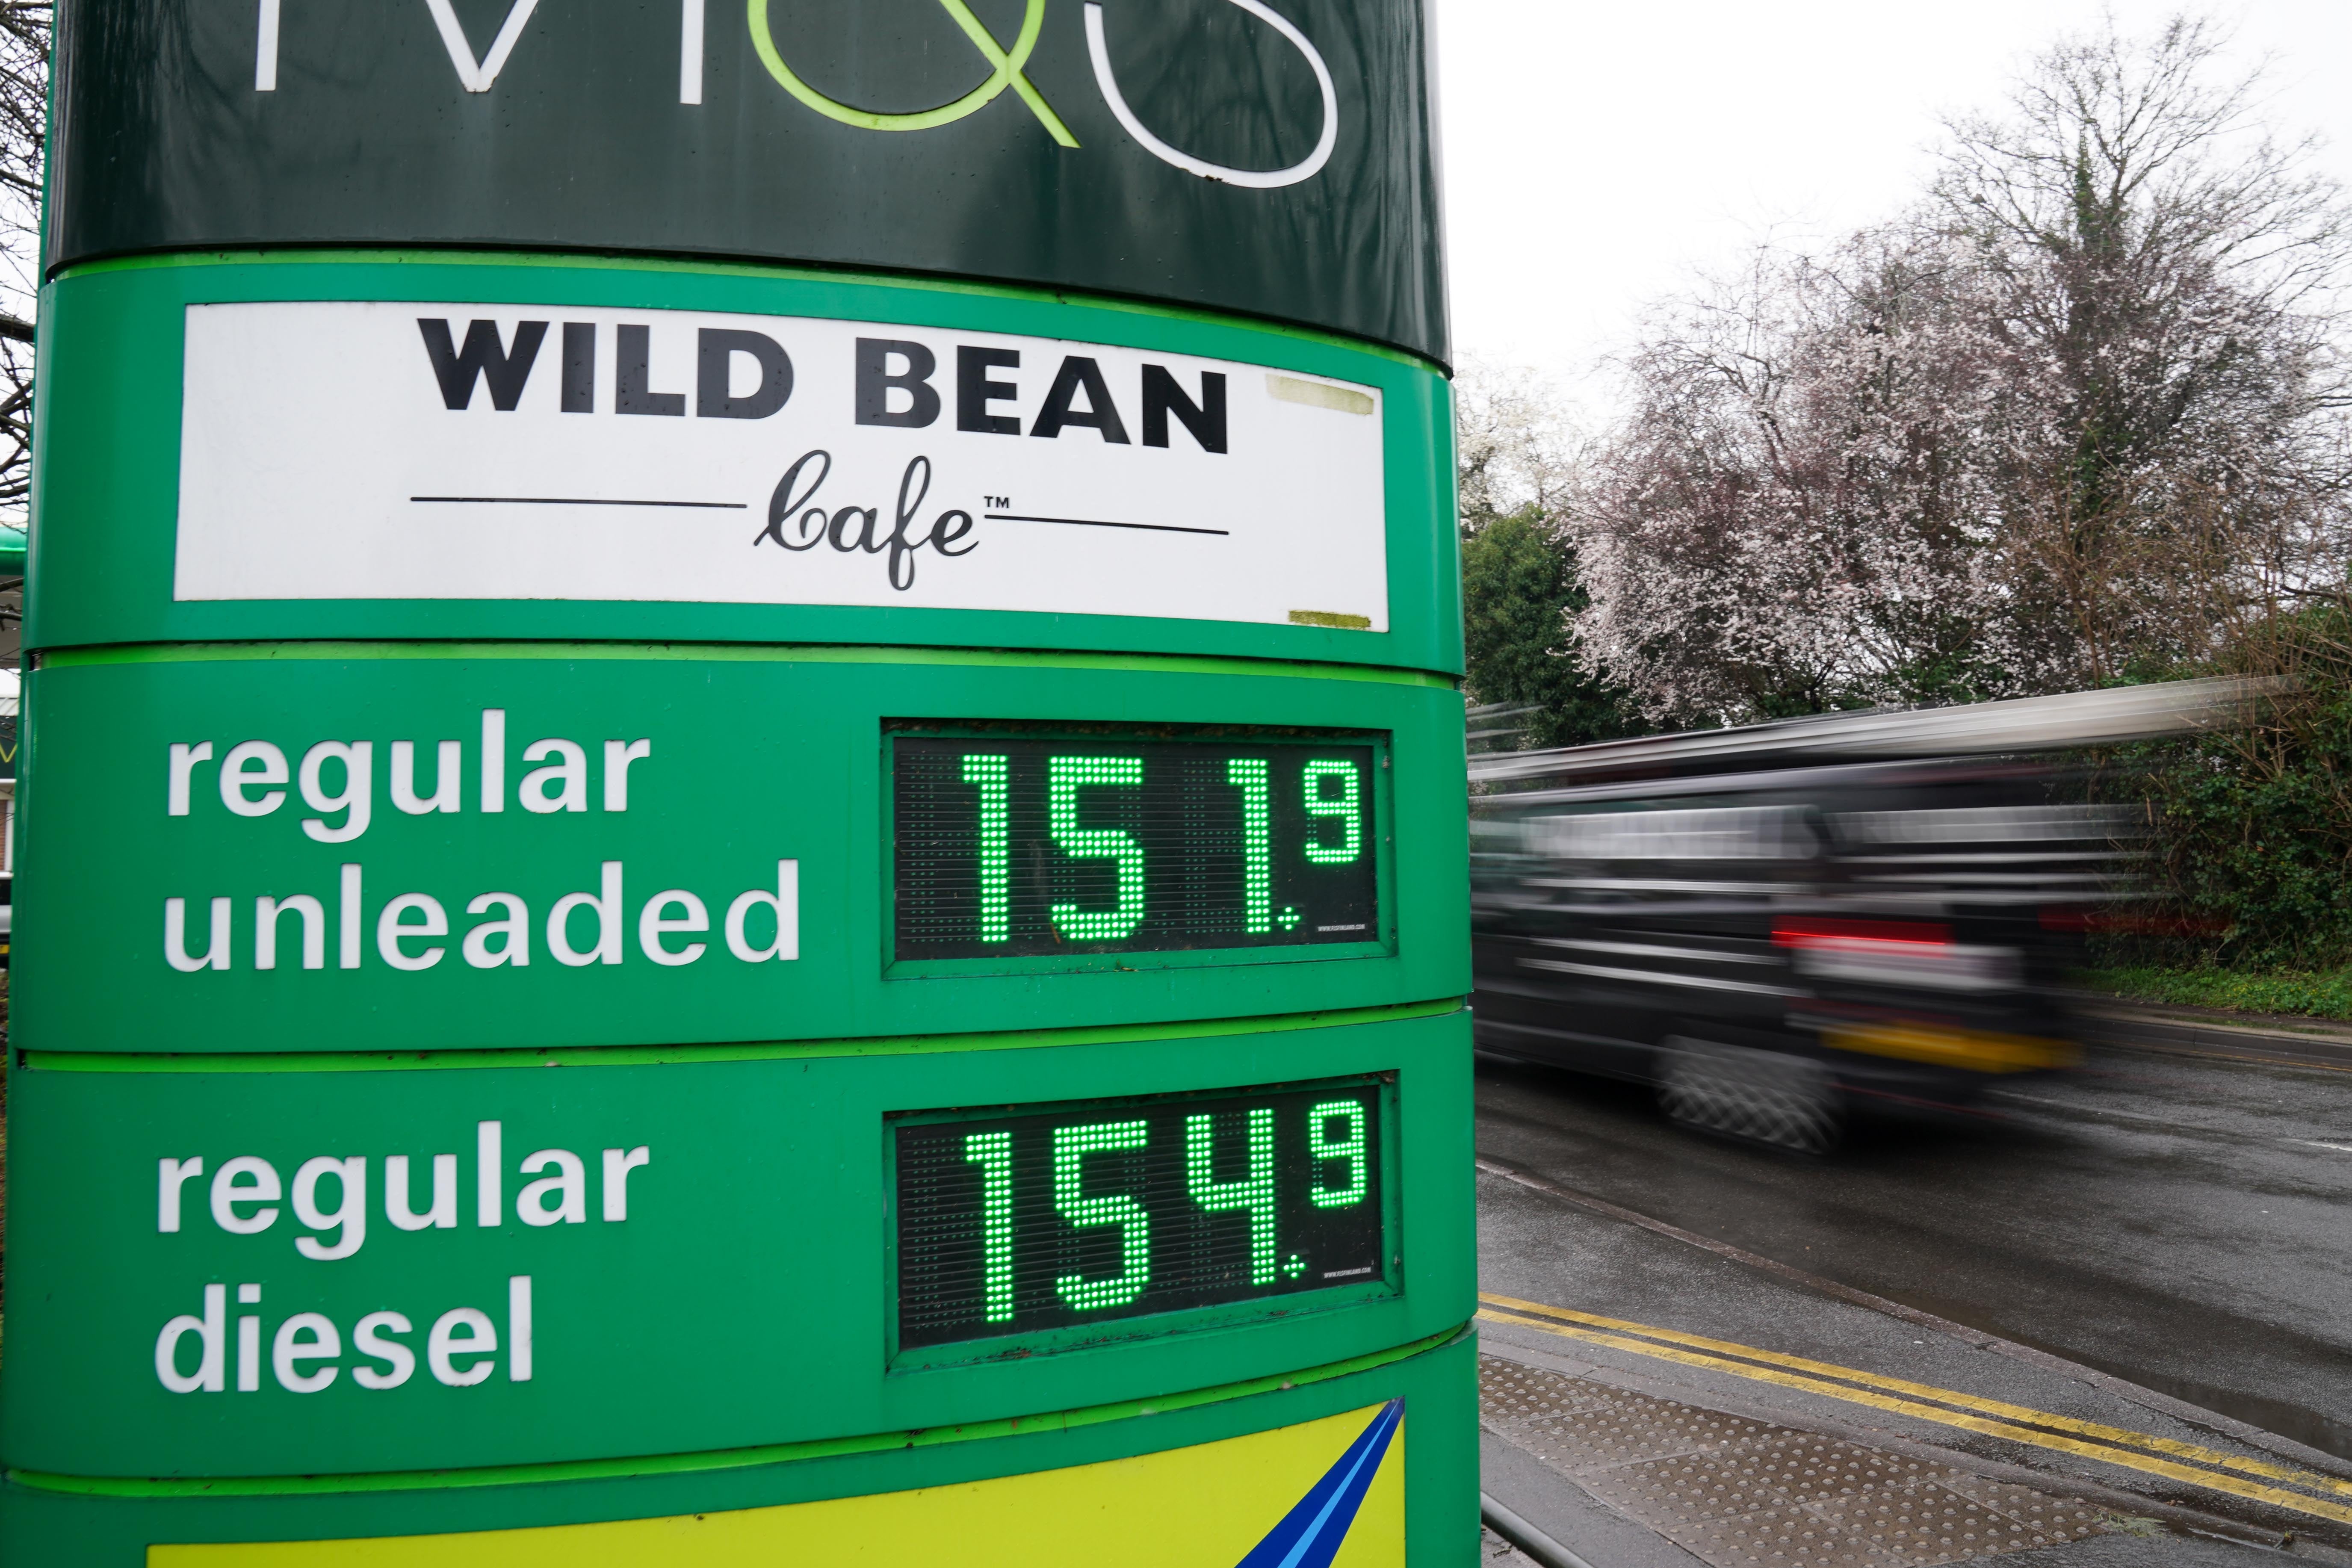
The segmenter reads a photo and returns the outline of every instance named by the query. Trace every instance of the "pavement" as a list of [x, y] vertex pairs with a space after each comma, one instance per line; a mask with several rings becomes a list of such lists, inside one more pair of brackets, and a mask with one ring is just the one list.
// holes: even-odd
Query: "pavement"
[[2352, 1035], [2232, 1027], [2227, 1018], [2135, 1017], [2116, 1008], [2082, 1074], [2012, 1083], [1978, 1116], [1957, 1124], [1865, 1127], [1839, 1155], [1808, 1162], [1692, 1137], [1665, 1125], [1640, 1089], [1544, 1068], [1481, 1060], [1478, 1131], [1487, 1492], [1592, 1567], [1958, 1562], [1983, 1556], [2066, 1564], [2223, 1563], [2270, 1551], [2352, 1564]]

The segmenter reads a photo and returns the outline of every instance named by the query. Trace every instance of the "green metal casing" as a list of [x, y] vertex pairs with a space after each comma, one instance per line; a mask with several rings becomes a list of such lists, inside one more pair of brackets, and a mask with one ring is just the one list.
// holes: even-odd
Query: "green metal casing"
[[[1278, 1450], [1341, 1473], [1327, 1444], [1400, 1429], [1338, 1568], [1469, 1564], [1477, 1550], [1462, 668], [1444, 282], [1427, 33], [1420, 0], [965, 0], [841, 6], [787, 0], [65, 1], [59, 5], [43, 260], [7, 1089], [7, 1288], [0, 1379], [0, 1561], [79, 1568], [695, 1563], [952, 1555], [970, 1563], [1093, 1562], [1105, 1552], [1022, 1554], [1024, 1504], [978, 1504], [994, 1537], [924, 1538], [924, 1509], [1078, 1476], [1062, 1506], [1129, 1521], [1121, 1559], [1146, 1565], [1181, 1521], [1226, 1518], [1234, 1562], [1266, 1528], [1226, 1494]], [[1313, 945], [901, 962], [892, 954], [891, 725], [1344, 735], [1372, 758], [1379, 929]], [[905, 1352], [896, 1345], [889, 1117], [1327, 1082], [1377, 1085], [1383, 1262], [1329, 1288]], [[1100, 541], [1218, 534], [1217, 507], [1346, 546], [1285, 578], [1297, 610], [1129, 595], [1072, 569], [1047, 596], [940, 595], [947, 526], [924, 594], [818, 592], [820, 562], [773, 531], [790, 508], [677, 452], [791, 455], [894, 425], [887, 397], [847, 419], [852, 334], [940, 344], [937, 431], [1036, 475], [1066, 461], [1177, 496], [1184, 527], [1117, 512], [989, 519]], [[655, 480], [572, 505], [573, 525], [636, 507], [744, 552], [667, 596], [541, 590], [363, 598], [204, 587], [189, 562], [259, 551], [267, 512], [289, 557], [346, 524], [339, 492], [264, 503], [281, 468], [370, 460], [522, 428], [474, 331], [522, 363], [521, 318], [541, 328], [541, 432], [688, 433]], [[1088, 392], [1071, 443], [964, 401], [963, 334], [1075, 374], [1102, 360], [1144, 404], [1131, 441]], [[315, 815], [317, 774], [263, 804], [215, 782], [238, 745], [372, 747], [371, 814]], [[361, 1381], [362, 1324], [401, 1314], [413, 1346], [467, 1311], [505, 1337], [480, 1380]], [[473, 505], [486, 560], [528, 499], [402, 491], [355, 593], [440, 560], [403, 506]], [[1352, 436], [1262, 443], [1249, 493], [1213, 475], [1225, 389], [1269, 431], [1307, 405]], [[491, 964], [467, 921], [515, 909], [593, 914], [593, 954], [539, 934], [528, 965]], [[726, 1520], [808, 1519], [863, 1508], [854, 1550], [722, 1552]], [[329, 437], [319, 408], [396, 373], [423, 412]], [[221, 365], [277, 400], [223, 476]], [[235, 337], [256, 317], [390, 323], [376, 362], [358, 336]], [[934, 507], [1015, 510], [970, 463], [957, 480], [920, 446]], [[282, 1350], [304, 1315], [340, 1334], [336, 1379], [307, 1384]], [[421, 806], [400, 769], [454, 746], [470, 791]], [[708, 906], [696, 958], [646, 924], [670, 891]], [[529, 758], [579, 756], [579, 794], [529, 804]], [[1193, 404], [1158, 405], [1145, 356], [1181, 357]], [[719, 915], [766, 900], [779, 918], [772, 958]], [[682, 345], [652, 395], [643, 335], [658, 312]], [[686, 552], [650, 524], [631, 566], [650, 578]], [[321, 1163], [344, 1170], [340, 1229], [316, 1211]], [[803, 344], [798, 405], [762, 334]], [[889, 448], [905, 530], [918, 445]], [[446, 377], [461, 337], [492, 406]], [[458, 1169], [465, 1209], [409, 1210]], [[761, 394], [730, 391], [740, 352], [758, 362]], [[226, 1166], [282, 1183], [238, 1201]]]
[[[1140, 1455], [1404, 1398], [1409, 1556], [1466, 1563], [1475, 1547], [1467, 974], [1459, 653], [1446, 386], [1436, 369], [1390, 349], [1177, 309], [989, 287], [708, 264], [658, 266], [546, 256], [309, 252], [161, 257], [72, 268], [44, 291], [42, 387], [10, 1085], [8, 1315], [0, 1384], [0, 1557], [128, 1568], [151, 1543], [423, 1534], [688, 1513], [922, 1488]], [[1378, 387], [1385, 402], [1390, 630], [897, 608], [535, 601], [175, 602], [172, 590], [184, 314], [192, 303], [312, 298], [718, 310], [1014, 332], [1212, 356]], [[1305, 950], [983, 963], [955, 973], [896, 969], [888, 955], [883, 721], [907, 718], [1331, 728], [1381, 735], [1384, 930], [1339, 956]], [[1102, 1334], [910, 1359], [889, 1354], [882, 1117], [887, 1111], [1104, 1098], [1390, 1074], [1392, 1267], [1380, 1282], [1280, 1301], [1129, 1321]], [[802, 866], [800, 960], [706, 975], [644, 964], [581, 968], [173, 972], [157, 957], [158, 898], [333, 893], [340, 866], [363, 867], [371, 908], [396, 891], [512, 889], [538, 910], [620, 861], [633, 892], [677, 885], [723, 898], [784, 857]], [[626, 816], [378, 816], [355, 843], [314, 843], [293, 816], [174, 822], [163, 812], [161, 760], [172, 742], [269, 737], [294, 754], [321, 738], [461, 736], [488, 705], [530, 735], [657, 737]], [[396, 1232], [380, 1222], [353, 1258], [310, 1261], [282, 1224], [257, 1237], [156, 1230], [159, 1156], [258, 1154], [287, 1173], [306, 1158], [464, 1151], [478, 1121], [502, 1121], [509, 1149], [654, 1147], [629, 1225]], [[269, 1318], [486, 1302], [525, 1268], [538, 1280], [540, 1377], [530, 1385], [175, 1396], [149, 1364], [155, 1329], [215, 1281], [259, 1282]]]

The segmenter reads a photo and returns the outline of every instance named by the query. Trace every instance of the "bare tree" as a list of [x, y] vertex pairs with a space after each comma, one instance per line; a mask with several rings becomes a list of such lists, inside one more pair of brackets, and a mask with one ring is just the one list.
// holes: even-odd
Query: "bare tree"
[[1465, 532], [1474, 532], [1487, 521], [1531, 507], [1545, 517], [1557, 512], [1565, 496], [1575, 464], [1576, 437], [1556, 391], [1529, 369], [1499, 365], [1467, 354], [1456, 370], [1454, 389], [1458, 504]]
[[40, 267], [38, 250], [52, 16], [50, 0], [0, 0], [0, 254], [6, 263], [0, 270], [0, 519], [22, 525], [29, 489], [31, 421], [34, 380], [34, 312]]
[[1632, 409], [1599, 452], [1570, 519], [1594, 601], [1579, 624], [1586, 656], [1661, 717], [1734, 717], [1856, 702], [1932, 700], [2058, 689], [2210, 660], [2265, 616], [2343, 584], [2347, 535], [2347, 382], [2337, 352], [2347, 220], [2335, 187], [2307, 170], [2307, 146], [2266, 141], [2252, 116], [2253, 79], [2210, 88], [2218, 43], [2203, 25], [2182, 20], [2141, 41], [2113, 35], [2060, 44], [2033, 64], [2003, 117], [1955, 122], [1938, 176], [1914, 212], [1821, 256], [1761, 251], [1745, 277], [1661, 312], [1627, 367]]
[[1871, 234], [1822, 258], [1759, 251], [1744, 273], [1653, 317], [1645, 343], [1626, 363], [1632, 411], [1593, 464], [1569, 521], [1593, 598], [1578, 628], [1591, 661], [1636, 691], [1646, 711], [1658, 720], [1716, 720], [1809, 711], [1853, 700], [1974, 693], [2005, 683], [1995, 595], [1986, 579], [1986, 512], [1991, 508], [1984, 425], [2000, 381], [2000, 352], [1981, 328], [1967, 261], [1934, 237]]
[[1511, 746], [1574, 744], [1617, 736], [1628, 728], [1622, 694], [1589, 675], [1577, 653], [1571, 617], [1586, 605], [1574, 550], [1559, 521], [1582, 462], [1581, 440], [1556, 390], [1534, 373], [1468, 357], [1458, 368], [1454, 386], [1466, 685], [1472, 701], [1502, 709]]
[[2338, 300], [2352, 228], [2336, 186], [2309, 168], [2310, 142], [2276, 142], [2256, 118], [2260, 73], [2213, 84], [2221, 42], [2209, 23], [2179, 18], [2145, 41], [2108, 34], [2056, 47], [2018, 87], [2006, 117], [1955, 121], [1932, 211], [1970, 243], [1997, 304], [1989, 322], [2021, 368], [2008, 431], [2016, 447], [2008, 520], [2019, 593], [2047, 601], [2050, 637], [2073, 646], [2079, 677], [2107, 679], [2143, 659], [2210, 653], [2201, 617], [2224, 611], [2216, 595], [2266, 604], [2309, 575], [2341, 575], [2329, 507], [2346, 480], [2340, 421], [2348, 389], [2337, 353]]

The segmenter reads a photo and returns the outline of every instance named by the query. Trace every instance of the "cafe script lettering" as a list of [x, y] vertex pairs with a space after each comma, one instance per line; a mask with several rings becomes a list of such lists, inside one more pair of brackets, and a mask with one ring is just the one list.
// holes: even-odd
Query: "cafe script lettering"
[[1268, 367], [1109, 344], [807, 318], [453, 304], [296, 302], [189, 306], [175, 594], [179, 599], [608, 599], [1023, 610], [1387, 628], [1384, 467], [1380, 390]]

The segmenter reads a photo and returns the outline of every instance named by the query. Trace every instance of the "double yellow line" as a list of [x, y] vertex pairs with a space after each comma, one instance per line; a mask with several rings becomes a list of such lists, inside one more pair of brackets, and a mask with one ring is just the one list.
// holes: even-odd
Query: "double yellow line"
[[2313, 1517], [2352, 1523], [2352, 1507], [2329, 1498], [2352, 1499], [2352, 1481], [2146, 1434], [2032, 1409], [2021, 1405], [1758, 1348], [1484, 1292], [1480, 1320], [1526, 1327], [1662, 1360], [1717, 1371], [2095, 1460], [2249, 1499]]

